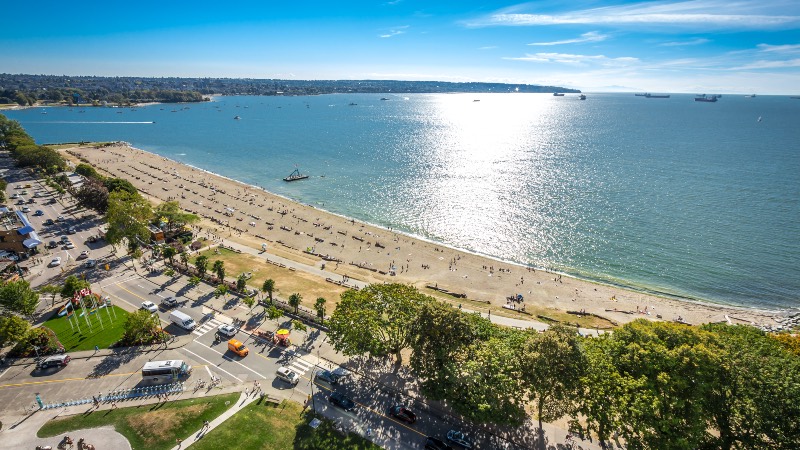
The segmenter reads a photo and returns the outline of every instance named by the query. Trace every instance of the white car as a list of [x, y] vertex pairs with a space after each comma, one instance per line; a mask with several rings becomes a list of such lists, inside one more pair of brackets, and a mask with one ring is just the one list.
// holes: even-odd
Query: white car
[[27, 206], [22, 208], [22, 212], [27, 213], [28, 213], [32, 210]]
[[13, 199], [19, 199], [20, 197], [21, 196], [17, 193], [15, 193], [10, 197]]
[[75, 247], [74, 243], [70, 242], [67, 242], [64, 247], [66, 249], [74, 249]]
[[276, 372], [276, 378], [280, 379], [293, 385], [297, 385], [300, 380], [300, 376], [288, 368], [286, 367], [279, 367]]
[[89, 259], [84, 264], [86, 268], [92, 268], [96, 266], [97, 264], [97, 260], [93, 259]]
[[49, 266], [54, 267], [59, 266], [61, 263], [61, 259], [60, 257], [56, 257], [52, 259], [49, 265]]
[[77, 259], [81, 259], [88, 258], [90, 252], [87, 250], [83, 250], [79, 255]]
[[235, 335], [237, 331], [235, 327], [234, 327], [230, 325], [224, 324], [219, 326], [217, 330], [217, 334], [230, 338], [234, 336]]
[[153, 302], [149, 301], [143, 301], [141, 305], [141, 309], [144, 309], [149, 311], [152, 313], [156, 313], [158, 310], [158, 308]]
[[61, 215], [59, 216], [58, 216], [56, 220], [60, 222], [66, 220], [66, 217], [62, 215]]

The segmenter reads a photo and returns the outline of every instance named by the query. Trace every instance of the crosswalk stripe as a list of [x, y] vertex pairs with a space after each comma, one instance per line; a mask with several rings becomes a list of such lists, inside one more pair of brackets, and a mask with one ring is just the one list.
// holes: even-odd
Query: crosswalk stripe
[[195, 328], [195, 329], [192, 333], [198, 336], [202, 336], [222, 324], [222, 323], [215, 319], [210, 319], [210, 320], [199, 326]]

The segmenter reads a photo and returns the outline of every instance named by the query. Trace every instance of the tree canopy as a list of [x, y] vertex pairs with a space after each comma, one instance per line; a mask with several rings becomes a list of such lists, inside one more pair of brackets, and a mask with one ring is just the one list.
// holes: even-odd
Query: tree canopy
[[108, 224], [108, 230], [105, 237], [106, 241], [113, 245], [117, 245], [125, 239], [135, 244], [150, 242], [150, 231], [147, 225], [152, 215], [152, 209], [150, 203], [138, 194], [121, 191], [114, 191], [109, 194], [108, 207], [106, 214], [106, 220]]

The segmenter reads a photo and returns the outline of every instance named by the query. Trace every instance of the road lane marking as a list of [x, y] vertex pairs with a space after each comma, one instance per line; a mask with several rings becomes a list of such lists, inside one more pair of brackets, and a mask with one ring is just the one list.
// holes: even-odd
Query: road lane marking
[[208, 365], [205, 366], [205, 367], [209, 375], [213, 380], [214, 376], [210, 369]]
[[[214, 365], [214, 363], [193, 352], [189, 350], [184, 347], [181, 350], [185, 351], [208, 363], [212, 365]], [[218, 366], [214, 366], [218, 369], [232, 377], [240, 382], [244, 381], [224, 369]]]
[[245, 365], [240, 361], [235, 360], [232, 358], [208, 346], [204, 346], [207, 348], [223, 357], [223, 359], [224, 359], [237, 364], [246, 369], [252, 372], [257, 375], [263, 379], [266, 379], [266, 377], [258, 372], [250, 368]]

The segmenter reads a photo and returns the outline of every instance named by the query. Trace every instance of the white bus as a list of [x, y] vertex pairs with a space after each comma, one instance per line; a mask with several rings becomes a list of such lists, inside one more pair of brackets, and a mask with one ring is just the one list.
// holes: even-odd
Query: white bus
[[142, 369], [142, 377], [165, 376], [169, 376], [173, 378], [187, 377], [191, 374], [192, 367], [188, 365], [182, 360], [168, 360], [164, 361], [154, 361], [145, 363]]

